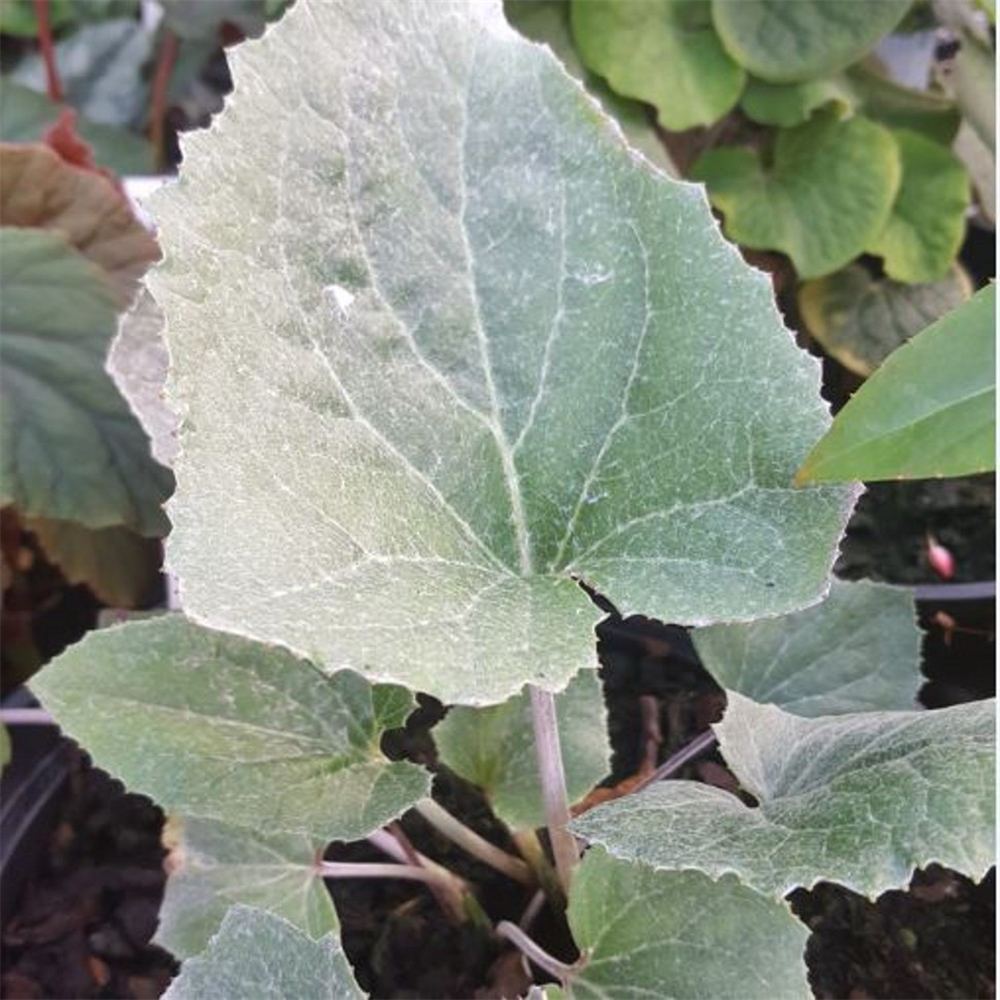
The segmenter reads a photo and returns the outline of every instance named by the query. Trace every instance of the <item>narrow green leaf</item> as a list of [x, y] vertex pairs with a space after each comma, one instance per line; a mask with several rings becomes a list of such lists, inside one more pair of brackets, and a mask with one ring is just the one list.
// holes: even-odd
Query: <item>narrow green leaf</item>
[[340, 1000], [365, 1000], [366, 995], [359, 989], [337, 936], [331, 932], [316, 942], [280, 917], [252, 907], [237, 905], [228, 911], [219, 930], [204, 953], [185, 962], [180, 975], [164, 993], [164, 1000]]
[[308, 836], [241, 827], [199, 817], [170, 817], [163, 837], [170, 851], [166, 864], [169, 875], [161, 908], [156, 942], [183, 960], [206, 949], [230, 906], [243, 903], [281, 917], [315, 940], [339, 927], [331, 896], [315, 865], [327, 844]]
[[819, 77], [843, 68], [854, 62], [901, 21], [911, 4], [911, 0], [853, 0], [845, 3], [840, 0], [712, 0], [712, 13], [715, 26], [729, 54], [756, 76], [772, 82], [794, 82]]
[[[440, 761], [484, 791], [498, 817], [514, 830], [531, 829], [545, 825], [529, 697], [523, 692], [503, 704], [487, 708], [454, 707], [433, 731]], [[607, 736], [607, 720], [601, 684], [593, 671], [585, 671], [572, 680], [564, 692], [556, 696], [556, 707], [569, 801], [579, 800], [610, 772], [610, 748]]]
[[607, 80], [616, 92], [654, 105], [661, 126], [678, 131], [714, 122], [735, 106], [745, 83], [745, 71], [727, 55], [714, 30], [708, 0], [647, 0], [641, 3], [622, 3], [617, 0], [572, 0], [572, 32], [581, 58], [589, 68]]
[[120, 777], [129, 787], [149, 795], [169, 810], [273, 832], [300, 833], [322, 840], [362, 838], [396, 817], [429, 792], [429, 774], [411, 763], [386, 761], [378, 748], [384, 722], [401, 723], [403, 702], [413, 706], [410, 694], [374, 689], [354, 673], [340, 672], [329, 678], [283, 649], [202, 628], [176, 614], [88, 634], [49, 665], [32, 685], [62, 726], [88, 749], [97, 764]]
[[670, 1000], [724, 1000], [810, 998], [803, 952], [809, 932], [782, 902], [771, 901], [727, 875], [716, 881], [698, 872], [655, 872], [648, 867], [616, 860], [597, 847], [588, 851], [575, 875], [569, 901], [568, 918], [575, 942], [585, 957], [564, 990], [546, 988], [546, 996], [578, 1000]]
[[826, 353], [857, 374], [867, 377], [894, 351], [926, 327], [966, 301], [972, 293], [971, 281], [959, 265], [955, 265], [944, 279], [932, 283], [908, 284], [885, 278], [875, 279], [861, 265], [852, 265], [845, 269], [820, 279], [801, 283], [798, 294], [798, 306], [809, 332], [820, 344]]
[[147, 536], [163, 536], [169, 527], [161, 506], [173, 488], [172, 473], [152, 460], [146, 436], [104, 368], [105, 358], [116, 327], [115, 299], [100, 269], [70, 247], [55, 233], [10, 227], [0, 228], [0, 331], [4, 359], [0, 374], [0, 500], [16, 504], [24, 515], [77, 521], [95, 529], [121, 524]]
[[839, 413], [830, 431], [818, 442], [796, 476], [797, 483], [953, 476], [986, 471], [995, 467], [995, 288], [992, 284], [894, 352]]
[[899, 148], [902, 173], [898, 193], [885, 227], [867, 247], [867, 251], [884, 258], [885, 271], [891, 279], [912, 283], [942, 280], [954, 262], [965, 234], [965, 217], [970, 198], [970, 183], [962, 164], [950, 150], [914, 132], [898, 130], [893, 133]]
[[811, 887], [821, 880], [835, 881], [871, 897], [907, 883], [914, 869], [935, 861], [979, 879], [995, 861], [995, 702], [990, 700], [933, 711], [868, 712], [807, 720], [730, 692], [726, 717], [716, 728], [722, 754], [744, 787], [759, 800], [759, 808], [749, 808], [733, 795], [710, 786], [687, 781], [666, 781], [592, 810], [571, 823], [575, 833], [621, 857], [665, 869], [695, 869], [715, 877], [734, 872], [746, 885], [780, 897], [796, 886]]
[[697, 161], [690, 176], [707, 184], [711, 203], [724, 214], [726, 235], [751, 248], [779, 250], [790, 256], [800, 277], [816, 277], [838, 269], [859, 255], [882, 232], [898, 191], [900, 176], [899, 151], [891, 132], [859, 115], [844, 121], [824, 111], [803, 125], [777, 134], [772, 165], [767, 166], [750, 150], [730, 147], [710, 150]]
[[995, 53], [985, 44], [967, 33], [963, 33], [961, 47], [955, 59], [953, 85], [957, 100], [966, 118], [982, 141], [991, 151], [995, 152], [996, 124], [996, 82]]
[[800, 612], [744, 624], [711, 626], [693, 631], [692, 638], [704, 665], [722, 686], [762, 703], [773, 704], [793, 714], [809, 717], [866, 711], [914, 708], [923, 679], [920, 672], [920, 633], [916, 625], [912, 591], [868, 582], [834, 581], [824, 602]]
[[581, 577], [620, 607], [684, 623], [747, 617], [799, 608], [820, 595], [852, 496], [845, 490], [801, 494], [788, 487], [807, 445], [827, 423], [814, 361], [797, 350], [775, 311], [769, 282], [722, 241], [701, 192], [668, 179], [626, 149], [620, 133], [547, 50], [516, 35], [495, 3], [302, 2], [261, 38], [234, 51], [235, 94], [211, 133], [191, 133], [185, 144], [185, 178], [153, 199], [168, 261], [151, 282], [168, 315], [173, 397], [186, 415], [169, 558], [183, 582], [186, 608], [202, 622], [298, 649], [329, 670], [346, 667], [463, 704], [501, 703], [530, 682], [557, 691], [594, 660], [592, 628], [600, 614], [572, 578]]

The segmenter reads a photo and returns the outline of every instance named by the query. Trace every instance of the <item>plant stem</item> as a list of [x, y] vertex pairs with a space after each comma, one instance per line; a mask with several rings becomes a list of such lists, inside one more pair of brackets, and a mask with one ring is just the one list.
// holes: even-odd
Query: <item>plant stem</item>
[[157, 169], [162, 170], [166, 169], [165, 140], [165, 121], [167, 109], [167, 97], [170, 78], [176, 61], [179, 44], [178, 37], [167, 27], [164, 31], [151, 90], [150, 117], [150, 140], [153, 147]]
[[430, 824], [460, 847], [473, 856], [516, 881], [529, 885], [535, 882], [530, 869], [525, 862], [502, 850], [469, 828], [431, 798], [425, 798], [416, 804], [415, 808]]
[[690, 741], [672, 755], [644, 779], [633, 787], [630, 794], [634, 794], [642, 790], [651, 784], [670, 777], [691, 761], [713, 748], [717, 743], [717, 738], [712, 730], [707, 730]]
[[34, 6], [38, 30], [38, 40], [46, 74], [46, 83], [48, 96], [53, 102], [62, 103], [64, 99], [63, 91], [57, 68], [49, 12], [49, 0], [34, 0]]
[[431, 885], [437, 881], [436, 874], [424, 868], [412, 865], [389, 863], [335, 862], [321, 861], [318, 865], [319, 874], [325, 878], [397, 878], [421, 881]]
[[518, 926], [508, 921], [501, 921], [496, 928], [496, 933], [513, 944], [529, 959], [540, 968], [552, 975], [564, 986], [574, 971], [574, 966], [566, 964], [548, 953], [530, 937]]
[[560, 745], [554, 695], [533, 685], [528, 685], [545, 818], [557, 872], [564, 892], [568, 895], [573, 871], [579, 857], [576, 841], [567, 829], [570, 817], [564, 770]]

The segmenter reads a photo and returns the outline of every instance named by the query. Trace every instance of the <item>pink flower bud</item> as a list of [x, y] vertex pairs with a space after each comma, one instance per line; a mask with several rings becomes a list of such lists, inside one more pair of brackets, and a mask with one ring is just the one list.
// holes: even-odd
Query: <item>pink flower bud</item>
[[945, 581], [953, 578], [955, 570], [955, 560], [949, 549], [943, 545], [929, 532], [926, 537], [926, 551], [928, 563], [936, 574]]

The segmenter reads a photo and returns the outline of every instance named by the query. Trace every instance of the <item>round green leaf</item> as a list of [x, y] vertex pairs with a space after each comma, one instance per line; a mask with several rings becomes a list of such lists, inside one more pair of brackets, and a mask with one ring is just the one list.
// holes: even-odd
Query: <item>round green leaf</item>
[[907, 284], [885, 278], [875, 279], [861, 265], [853, 265], [829, 276], [801, 284], [798, 294], [798, 305], [809, 332], [821, 345], [826, 353], [857, 374], [867, 377], [896, 349], [926, 327], [966, 300], [971, 293], [970, 280], [957, 264], [944, 279], [933, 283]]
[[911, 4], [911, 0], [728, 0], [712, 0], [712, 15], [716, 29], [730, 55], [754, 75], [771, 82], [796, 82], [818, 77], [839, 70], [854, 62], [901, 21]]
[[792, 914], [786, 905], [761, 895], [727, 875], [716, 881], [698, 872], [659, 872], [615, 859], [599, 848], [589, 849], [574, 877], [567, 914], [574, 939], [583, 956], [563, 990], [546, 990], [546, 995], [574, 1000], [639, 1000], [650, 997], [681, 1000], [767, 1000], [811, 997], [803, 958], [808, 931]]
[[771, 165], [765, 165], [757, 155], [747, 149], [717, 148], [701, 156], [690, 173], [693, 179], [706, 182], [711, 203], [724, 214], [726, 235], [750, 248], [779, 250], [789, 255], [802, 278], [816, 277], [838, 269], [862, 253], [884, 229], [900, 183], [899, 151], [891, 132], [859, 115], [842, 122], [830, 113], [821, 113], [805, 124], [777, 135]]
[[15, 503], [24, 515], [75, 521], [95, 529], [121, 524], [145, 536], [163, 536], [169, 528], [162, 506], [173, 487], [172, 473], [152, 460], [147, 437], [104, 368], [105, 360], [116, 326], [115, 298], [100, 269], [66, 244], [59, 234], [4, 226], [0, 231], [0, 331], [3, 353], [0, 381], [0, 492], [3, 503]]
[[833, 104], [837, 117], [843, 117], [855, 107], [854, 93], [841, 75], [796, 83], [772, 83], [754, 78], [750, 79], [741, 100], [741, 107], [748, 117], [761, 124], [792, 128], [807, 121], [815, 110]]
[[572, 33], [580, 56], [587, 67], [606, 79], [617, 93], [655, 105], [661, 126], [678, 131], [714, 122], [735, 106], [745, 82], [744, 70], [728, 56], [713, 29], [709, 0], [646, 0], [640, 3], [623, 3], [618, 0], [574, 0], [572, 7]]
[[373, 688], [350, 671], [326, 677], [314, 667], [279, 648], [205, 629], [176, 614], [91, 633], [56, 659], [31, 686], [72, 736], [86, 746], [97, 764], [120, 777], [131, 788], [149, 795], [169, 810], [276, 833], [305, 834], [324, 841], [362, 838], [396, 817], [429, 792], [430, 774], [410, 763], [386, 761], [378, 747], [383, 730], [401, 726], [414, 703], [410, 695], [398, 688]]
[[995, 288], [992, 284], [895, 351], [840, 411], [830, 431], [819, 441], [795, 477], [798, 482], [815, 482], [956, 476], [987, 471], [995, 467]]
[[810, 717], [866, 711], [913, 708], [923, 680], [920, 670], [920, 633], [916, 625], [912, 591], [869, 582], [834, 581], [827, 597], [819, 605], [788, 615], [741, 624], [711, 626], [693, 631], [692, 637], [702, 662], [722, 686], [763, 703], [773, 704], [793, 714]]
[[547, 50], [516, 35], [495, 4], [394, 2], [297, 3], [276, 27], [234, 52], [235, 93], [214, 130], [187, 138], [183, 179], [154, 198], [167, 261], [150, 282], [167, 314], [173, 397], [185, 415], [169, 560], [181, 578], [186, 609], [208, 625], [282, 643], [331, 670], [346, 667], [466, 705], [503, 702], [529, 682], [557, 691], [593, 660], [596, 608], [573, 579], [580, 577], [620, 607], [684, 623], [746, 617], [803, 607], [821, 594], [852, 496], [847, 490], [800, 493], [788, 487], [807, 445], [828, 423], [814, 362], [797, 350], [775, 311], [769, 282], [723, 242], [700, 190], [668, 179], [624, 146], [620, 133]]
[[942, 279], [955, 260], [965, 234], [965, 215], [970, 201], [970, 184], [963, 165], [951, 151], [914, 132], [899, 130], [894, 133], [899, 148], [902, 168], [901, 183], [890, 215], [883, 229], [866, 249], [873, 254], [883, 257], [886, 273], [895, 280], [907, 282], [930, 282]]
[[316, 941], [279, 916], [249, 906], [235, 905], [228, 911], [219, 930], [204, 953], [186, 961], [180, 974], [163, 995], [165, 1000], [252, 1000], [265, 997], [272, 1000], [365, 1000], [366, 996], [358, 987], [337, 935], [330, 933]]
[[914, 870], [935, 861], [980, 879], [995, 861], [995, 701], [989, 700], [932, 711], [868, 712], [809, 719], [753, 702], [731, 691], [725, 720], [715, 727], [726, 762], [760, 805], [751, 809], [728, 791], [689, 781], [667, 781], [595, 808], [572, 822], [573, 831], [618, 856], [664, 869], [695, 869], [715, 877], [734, 872], [746, 885], [780, 897], [797, 886], [811, 887], [821, 880], [835, 881], [871, 897], [908, 883]]

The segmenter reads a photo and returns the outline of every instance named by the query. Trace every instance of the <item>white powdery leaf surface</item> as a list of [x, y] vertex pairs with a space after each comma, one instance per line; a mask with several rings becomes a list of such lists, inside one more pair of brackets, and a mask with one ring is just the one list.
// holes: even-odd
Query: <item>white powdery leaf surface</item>
[[627, 149], [618, 131], [549, 53], [508, 28], [499, 3], [377, 0], [311, 3], [302, 0], [261, 40], [234, 53], [235, 93], [211, 130], [188, 138], [181, 181], [152, 199], [167, 259], [150, 284], [168, 316], [173, 399], [185, 418], [169, 554], [189, 614], [212, 626], [285, 644], [331, 669], [346, 667], [469, 705], [500, 702], [529, 682], [557, 691], [594, 658], [592, 626], [600, 615], [572, 577], [581, 577], [621, 607], [688, 624], [754, 617], [798, 608], [819, 599], [851, 501], [850, 489], [790, 489], [794, 470], [828, 424], [815, 362], [798, 351], [778, 318], [766, 277], [747, 268], [720, 235], [701, 189], [668, 179]]
[[917, 626], [912, 589], [867, 582], [834, 581], [826, 598], [818, 605], [784, 616], [747, 623], [715, 625], [693, 631], [692, 638], [701, 660], [722, 687], [797, 715], [811, 717], [865, 711], [915, 708], [923, 678], [920, 671], [920, 632]]
[[573, 831], [618, 856], [665, 869], [697, 869], [715, 877], [731, 872], [757, 891], [781, 895], [798, 886], [811, 887], [820, 880], [835, 881], [869, 896], [907, 884], [914, 869], [935, 861], [979, 879], [995, 861], [995, 701], [989, 700], [934, 711], [869, 712], [812, 719], [801, 718], [730, 692], [728, 712], [716, 729], [724, 757], [744, 787], [759, 800], [759, 808], [748, 808], [736, 797], [717, 788], [688, 781], [668, 781], [590, 811], [572, 823]]
[[164, 993], [164, 1000], [255, 1000], [365, 1000], [366, 995], [359, 987], [336, 934], [331, 933], [315, 941], [281, 917], [252, 907], [237, 904], [229, 910], [205, 952], [184, 962], [181, 973]]

